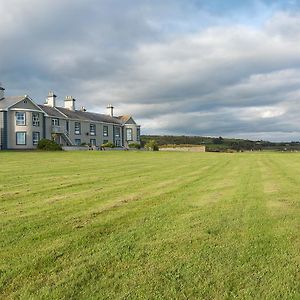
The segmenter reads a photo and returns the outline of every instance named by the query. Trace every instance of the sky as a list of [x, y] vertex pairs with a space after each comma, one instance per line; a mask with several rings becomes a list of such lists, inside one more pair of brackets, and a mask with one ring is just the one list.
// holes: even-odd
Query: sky
[[7, 95], [28, 95], [37, 103], [43, 103], [49, 91], [54, 91], [57, 96], [58, 104], [62, 106], [64, 97], [71, 94], [76, 100], [76, 107], [84, 106], [90, 111], [106, 113], [106, 106], [110, 103], [114, 105], [116, 115], [131, 114], [142, 127], [142, 134], [219, 136], [278, 141], [300, 141], [300, 0], [271, 1], [267, 0], [123, 0], [0, 0], [0, 79]]

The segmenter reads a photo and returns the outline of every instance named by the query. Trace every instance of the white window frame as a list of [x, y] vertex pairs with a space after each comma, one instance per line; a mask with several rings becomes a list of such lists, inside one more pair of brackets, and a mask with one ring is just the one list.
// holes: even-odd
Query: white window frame
[[[103, 128], [103, 136], [108, 137], [108, 126], [104, 125]], [[105, 131], [105, 129], [106, 129], [106, 130]]]
[[32, 141], [33, 145], [37, 145], [40, 140], [40, 132], [33, 132], [32, 137]]
[[115, 138], [120, 138], [121, 134], [121, 128], [119, 127], [115, 127]]
[[16, 121], [16, 125], [19, 126], [26, 126], [26, 113], [24, 112], [16, 112], [15, 115]]
[[[26, 132], [22, 131], [18, 132], [16, 132], [16, 145], [27, 145], [27, 143], [26, 138], [27, 140]], [[22, 135], [23, 137], [22, 141], [24, 142], [19, 142], [19, 135]]]
[[75, 139], [75, 145], [80, 146], [81, 144], [81, 139]]
[[38, 127], [40, 126], [40, 122], [39, 115], [38, 113], [32, 113], [32, 125]]
[[126, 140], [129, 141], [133, 141], [132, 130], [132, 128], [126, 128]]
[[96, 124], [92, 123], [90, 125], [90, 135], [92, 136], [96, 136]]
[[138, 126], [137, 131], [137, 141], [140, 141], [140, 129]]
[[74, 127], [74, 131], [75, 135], [81, 135], [81, 123], [79, 122], [75, 122]]
[[52, 118], [52, 126], [59, 126], [59, 119], [57, 118]]

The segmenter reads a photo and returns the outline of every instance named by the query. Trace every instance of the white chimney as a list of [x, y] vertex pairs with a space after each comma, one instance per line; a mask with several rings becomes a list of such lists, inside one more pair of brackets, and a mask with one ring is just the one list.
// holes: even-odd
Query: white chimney
[[109, 115], [112, 117], [113, 117], [113, 113], [114, 107], [113, 108], [112, 104], [110, 104], [107, 106], [108, 114]]
[[55, 107], [56, 105], [56, 97], [57, 97], [53, 92], [49, 92], [47, 99], [46, 97], [46, 101], [45, 105], [51, 107]]
[[76, 100], [71, 96], [66, 96], [64, 103], [64, 108], [74, 111], [75, 111], [75, 102]]
[[0, 99], [1, 101], [4, 97], [4, 92], [5, 90], [2, 86], [1, 81], [0, 83]]

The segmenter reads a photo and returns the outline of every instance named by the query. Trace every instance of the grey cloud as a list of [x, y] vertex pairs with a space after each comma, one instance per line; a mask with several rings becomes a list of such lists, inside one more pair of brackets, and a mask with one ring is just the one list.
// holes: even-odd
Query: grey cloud
[[[225, 19], [218, 18], [209, 10], [193, 1], [175, 1], [93, 0], [36, 1], [1, 0], [0, 39], [0, 74], [9, 94], [28, 94], [41, 103], [49, 89], [55, 89], [59, 96], [71, 94], [78, 99], [78, 104], [102, 112], [107, 103], [114, 103], [119, 114], [132, 113], [147, 133], [165, 133], [182, 134], [267, 136], [271, 139], [295, 137], [299, 127], [295, 112], [299, 113], [300, 46], [298, 42], [300, 35], [300, 15], [296, 12], [282, 11], [276, 12], [260, 27], [233, 23]], [[263, 111], [260, 117], [255, 117], [255, 109]], [[260, 1], [259, 7], [268, 7], [269, 3]], [[280, 108], [285, 112], [280, 115], [275, 115]]]

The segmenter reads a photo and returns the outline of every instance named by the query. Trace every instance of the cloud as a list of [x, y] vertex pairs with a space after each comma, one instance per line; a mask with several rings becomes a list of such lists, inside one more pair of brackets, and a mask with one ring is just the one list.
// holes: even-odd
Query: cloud
[[106, 103], [114, 103], [119, 114], [132, 113], [143, 128], [144, 133], [167, 134], [190, 134], [236, 136], [264, 138], [275, 140], [296, 138], [300, 131], [297, 117], [300, 112], [299, 98], [300, 94], [300, 46], [298, 42], [300, 35], [300, 16], [297, 2], [268, 1], [220, 2], [168, 0], [164, 1], [104, 0], [23, 1], [17, 0], [2, 0], [0, 4], [0, 58], [0, 80], [4, 82], [7, 94], [29, 94], [40, 104], [49, 90], [53, 89], [61, 98], [70, 93], [77, 98], [78, 105], [85, 105], [88, 109], [103, 112]]

